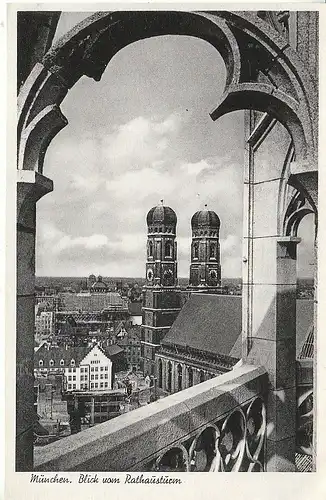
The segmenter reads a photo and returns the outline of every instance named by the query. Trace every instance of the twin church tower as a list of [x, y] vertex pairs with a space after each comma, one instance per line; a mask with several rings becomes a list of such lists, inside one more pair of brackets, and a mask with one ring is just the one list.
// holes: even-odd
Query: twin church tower
[[[152, 208], [147, 215], [147, 223], [148, 229], [145, 295], [143, 310], [143, 321], [141, 351], [144, 373], [154, 374], [155, 368], [155, 353], [159, 347], [161, 341], [172, 325], [181, 309], [182, 299], [177, 277], [177, 250], [176, 233], [177, 217], [173, 209], [162, 204]], [[219, 238], [220, 219], [214, 211], [207, 210], [205, 205], [205, 210], [196, 212], [191, 219], [192, 236], [190, 274], [188, 291], [214, 292], [220, 287], [221, 281], [220, 251]]]

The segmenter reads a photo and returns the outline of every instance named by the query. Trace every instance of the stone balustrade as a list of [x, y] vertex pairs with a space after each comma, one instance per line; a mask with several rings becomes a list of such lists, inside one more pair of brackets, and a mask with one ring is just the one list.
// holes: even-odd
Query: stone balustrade
[[266, 417], [265, 398], [268, 387], [267, 373], [264, 368], [246, 365], [236, 367], [229, 372], [103, 423], [57, 442], [35, 449], [34, 470], [41, 471], [211, 471], [263, 471], [265, 458]]

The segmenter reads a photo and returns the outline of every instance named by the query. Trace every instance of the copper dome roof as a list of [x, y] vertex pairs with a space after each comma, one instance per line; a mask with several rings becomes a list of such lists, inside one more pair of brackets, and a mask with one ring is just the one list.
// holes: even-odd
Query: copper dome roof
[[214, 211], [208, 210], [200, 210], [202, 211], [197, 211], [192, 217], [191, 221], [191, 225], [192, 229], [195, 229], [201, 227], [206, 227], [219, 229], [220, 225], [220, 220], [218, 216]]
[[177, 217], [174, 210], [167, 206], [159, 205], [154, 207], [148, 212], [147, 217], [147, 225], [161, 224], [168, 225], [176, 225], [177, 221]]

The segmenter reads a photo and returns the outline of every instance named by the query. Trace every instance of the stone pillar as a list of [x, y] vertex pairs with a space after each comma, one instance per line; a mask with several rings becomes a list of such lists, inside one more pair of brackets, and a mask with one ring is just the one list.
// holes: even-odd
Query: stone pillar
[[175, 393], [177, 391], [176, 384], [176, 364], [173, 360], [172, 363], [172, 369], [171, 386], [171, 393]]
[[[171, 377], [171, 388], [170, 390], [168, 381], [169, 377], [169, 361], [166, 361], [165, 368], [165, 385], [166, 389], [165, 390], [170, 393], [171, 391], [172, 393], [172, 374]], [[171, 365], [171, 366], [173, 370], [172, 363]]]
[[29, 471], [33, 469], [33, 425], [36, 419], [34, 408], [33, 394], [34, 376], [33, 369], [34, 347], [35, 267], [35, 243], [36, 221], [36, 202], [43, 196], [53, 190], [53, 184], [51, 180], [34, 171], [18, 170], [17, 199], [17, 286], [16, 341], [16, 471]]
[[165, 391], [166, 391], [166, 361], [163, 357], [162, 359], [162, 390]]
[[264, 366], [268, 372], [270, 383], [267, 396], [267, 428], [266, 467], [268, 471], [295, 471], [296, 409], [296, 371], [295, 367], [296, 353], [296, 247], [300, 239], [292, 237], [276, 238], [253, 240], [253, 250], [261, 253], [263, 245], [263, 253], [267, 259], [264, 267], [262, 263], [254, 268], [254, 282], [244, 284], [245, 288], [251, 288], [252, 303], [249, 309], [251, 329], [248, 336], [248, 350], [246, 362]]
[[184, 362], [182, 365], [182, 388], [183, 390], [187, 388], [188, 388], [187, 368], [185, 364]]
[[253, 112], [244, 114], [247, 142], [245, 147], [243, 252], [242, 341], [242, 357], [244, 362], [265, 366], [269, 376], [269, 385], [266, 389], [267, 417], [267, 437], [265, 463], [267, 471], [295, 471], [296, 409], [296, 374], [295, 370], [296, 350], [296, 249], [299, 239], [292, 236], [284, 237], [283, 230], [284, 205], [283, 193], [285, 186], [284, 172], [289, 169], [291, 142], [289, 135], [282, 126], [266, 115], [255, 124]]
[[197, 368], [194, 368], [193, 373], [193, 385], [197, 385], [200, 382], [199, 371]]

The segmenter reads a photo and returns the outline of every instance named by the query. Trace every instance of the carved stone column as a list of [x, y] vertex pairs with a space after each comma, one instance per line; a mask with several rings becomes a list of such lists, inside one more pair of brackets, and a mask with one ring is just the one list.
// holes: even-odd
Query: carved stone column
[[187, 368], [185, 363], [182, 363], [182, 388], [183, 390], [187, 388], [188, 386], [187, 369]]
[[18, 170], [17, 199], [17, 308], [16, 371], [16, 471], [28, 471], [33, 469], [33, 425], [36, 419], [34, 408], [34, 397], [33, 392], [34, 379], [33, 370], [34, 346], [35, 266], [35, 242], [36, 220], [36, 202], [43, 196], [53, 190], [53, 182], [37, 172]]
[[163, 357], [162, 360], [162, 390], [165, 391], [166, 391], [166, 375], [167, 377], [166, 370], [166, 361]]
[[177, 381], [176, 372], [176, 364], [173, 360], [172, 363], [172, 369], [171, 386], [171, 393], [173, 393], [177, 392], [176, 381]]
[[295, 368], [296, 350], [296, 247], [300, 239], [291, 236], [283, 238], [266, 238], [264, 242], [266, 259], [265, 266], [265, 283], [254, 282], [245, 286], [251, 286], [253, 299], [250, 310], [251, 320], [251, 329], [248, 338], [248, 347], [247, 362], [262, 365], [267, 369], [269, 376], [269, 388], [267, 396], [267, 435], [266, 466], [268, 471], [295, 471], [296, 413], [296, 372]]

